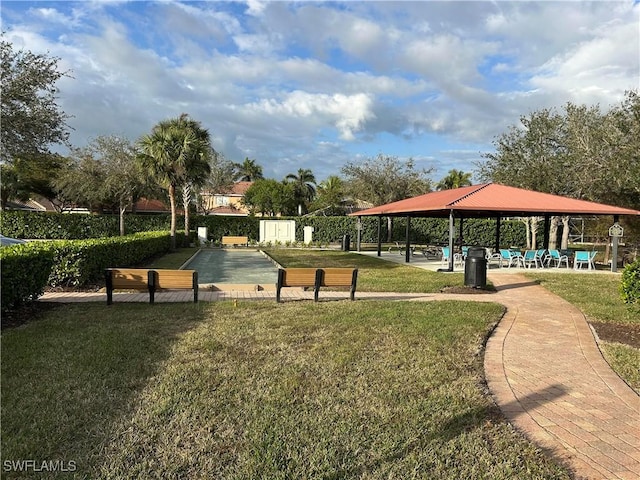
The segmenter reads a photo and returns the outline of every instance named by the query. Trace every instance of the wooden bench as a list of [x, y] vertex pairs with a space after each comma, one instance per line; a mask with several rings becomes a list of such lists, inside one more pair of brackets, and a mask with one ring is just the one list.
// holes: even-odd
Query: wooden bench
[[247, 236], [224, 236], [223, 235], [221, 244], [224, 246], [227, 245], [241, 245], [248, 246], [249, 241]]
[[350, 287], [350, 299], [354, 301], [356, 288], [358, 270], [353, 268], [289, 268], [278, 270], [278, 279], [276, 287], [276, 298], [277, 302], [281, 302], [281, 289], [284, 287], [314, 287], [314, 301], [318, 302], [319, 292], [321, 287]]
[[155, 299], [155, 292], [164, 289], [193, 289], [194, 293], [194, 303], [198, 303], [198, 273], [194, 270], [147, 269], [119, 268], [110, 268], [105, 270], [105, 276], [107, 296], [107, 305], [111, 305], [113, 301], [113, 291], [116, 289], [121, 289], [145, 291], [149, 292], [150, 303], [153, 304]]

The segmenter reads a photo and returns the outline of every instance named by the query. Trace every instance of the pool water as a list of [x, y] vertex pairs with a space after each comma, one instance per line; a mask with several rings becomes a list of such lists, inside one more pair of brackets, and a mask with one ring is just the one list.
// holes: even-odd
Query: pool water
[[277, 280], [277, 267], [272, 260], [260, 251], [240, 249], [200, 249], [182, 268], [198, 271], [198, 284], [276, 285]]

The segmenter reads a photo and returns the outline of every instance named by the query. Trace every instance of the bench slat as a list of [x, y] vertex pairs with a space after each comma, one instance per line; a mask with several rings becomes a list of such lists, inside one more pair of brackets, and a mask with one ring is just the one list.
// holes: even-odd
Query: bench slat
[[193, 270], [147, 269], [123, 269], [114, 268], [105, 270], [105, 276], [107, 295], [107, 304], [110, 305], [113, 299], [113, 289], [120, 289], [148, 290], [150, 303], [153, 304], [154, 300], [155, 291], [159, 289], [192, 289], [194, 292], [194, 302], [197, 303], [198, 299], [198, 292], [197, 271]]
[[248, 237], [246, 236], [223, 236], [222, 239], [222, 245], [234, 245], [239, 244], [244, 245], [248, 245]]
[[350, 299], [354, 300], [357, 278], [357, 269], [353, 268], [328, 268], [324, 269], [308, 268], [290, 268], [286, 269], [279, 269], [276, 293], [276, 301], [280, 303], [280, 295], [282, 287], [314, 287], [314, 300], [318, 301], [320, 287], [350, 287]]

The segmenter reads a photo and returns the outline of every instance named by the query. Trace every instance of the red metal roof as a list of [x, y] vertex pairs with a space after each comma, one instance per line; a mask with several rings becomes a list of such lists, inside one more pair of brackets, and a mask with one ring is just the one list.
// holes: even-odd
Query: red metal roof
[[520, 216], [553, 215], [640, 215], [640, 211], [549, 194], [492, 183], [438, 191], [356, 212], [350, 215], [359, 216], [422, 216], [437, 217], [448, 216], [452, 210], [459, 216], [473, 217]]

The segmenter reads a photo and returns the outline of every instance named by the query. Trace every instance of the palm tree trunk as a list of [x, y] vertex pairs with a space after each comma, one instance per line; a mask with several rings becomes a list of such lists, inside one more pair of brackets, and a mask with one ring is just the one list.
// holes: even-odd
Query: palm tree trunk
[[172, 251], [176, 249], [176, 213], [175, 190], [175, 185], [170, 184], [168, 190], [170, 203], [171, 215], [171, 224], [170, 228], [171, 246]]
[[125, 234], [124, 213], [125, 215], [126, 206], [127, 205], [122, 202], [121, 201], [119, 208], [119, 222], [120, 236], [124, 236]]
[[185, 239], [184, 246], [189, 246], [190, 242], [190, 210], [189, 208], [191, 200], [191, 186], [187, 183], [183, 184], [182, 197], [184, 212], [184, 221]]

